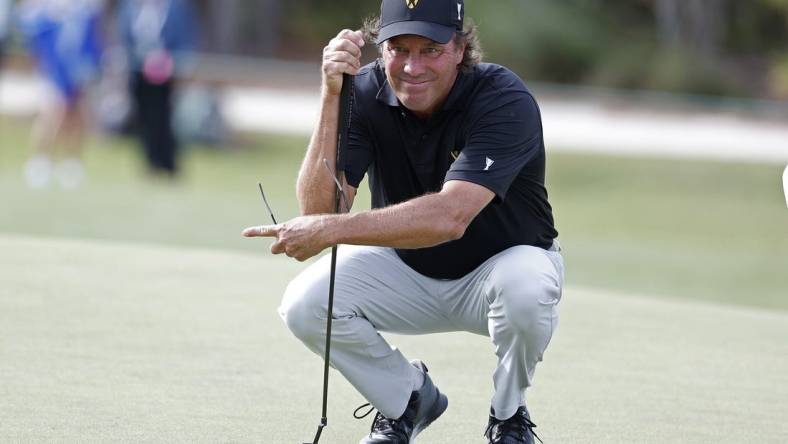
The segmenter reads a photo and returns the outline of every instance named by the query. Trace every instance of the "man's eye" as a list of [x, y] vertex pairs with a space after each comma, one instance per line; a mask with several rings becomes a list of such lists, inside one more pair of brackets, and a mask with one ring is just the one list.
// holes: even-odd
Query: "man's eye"
[[443, 48], [437, 47], [427, 47], [422, 50], [421, 54], [431, 59], [436, 59], [440, 57], [443, 53], [444, 52]]

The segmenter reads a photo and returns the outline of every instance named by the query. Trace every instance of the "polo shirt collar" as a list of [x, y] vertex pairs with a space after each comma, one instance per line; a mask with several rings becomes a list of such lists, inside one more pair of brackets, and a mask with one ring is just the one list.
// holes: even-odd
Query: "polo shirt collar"
[[[460, 70], [447, 98], [441, 107], [441, 111], [453, 109], [462, 109], [463, 105], [461, 99], [470, 84], [469, 74]], [[376, 96], [377, 100], [389, 106], [396, 107], [401, 106], [395, 93], [389, 84], [382, 66], [379, 66], [383, 75], [383, 80]]]
[[376, 98], [380, 101], [389, 106], [396, 107], [401, 106], [395, 93], [391, 87], [384, 73], [382, 84], [377, 94]]

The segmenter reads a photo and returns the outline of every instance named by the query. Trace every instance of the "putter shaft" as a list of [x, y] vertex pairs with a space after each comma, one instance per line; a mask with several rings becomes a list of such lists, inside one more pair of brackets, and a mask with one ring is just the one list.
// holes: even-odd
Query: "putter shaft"
[[260, 182], [258, 182], [258, 184], [261, 194], [263, 201], [265, 205], [274, 224], [278, 224], [274, 216], [271, 208], [268, 202], [264, 193], [263, 188]]
[[340, 199], [344, 207], [345, 212], [350, 212], [350, 207], [348, 201], [343, 188], [337, 176], [331, 169], [327, 160], [324, 157], [323, 162], [325, 167], [329, 173], [333, 180], [339, 192]]

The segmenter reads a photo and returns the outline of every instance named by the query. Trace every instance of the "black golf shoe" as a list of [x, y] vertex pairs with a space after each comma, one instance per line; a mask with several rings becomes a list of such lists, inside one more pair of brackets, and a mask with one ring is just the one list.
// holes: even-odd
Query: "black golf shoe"
[[498, 420], [494, 415], [492, 409], [487, 428], [484, 435], [488, 440], [488, 444], [534, 444], [534, 437], [541, 443], [542, 441], [533, 430], [536, 426], [530, 419], [528, 411], [524, 406], [520, 406], [514, 415], [510, 418], [506, 420]]
[[[418, 391], [413, 391], [405, 411], [402, 416], [396, 419], [387, 418], [378, 411], [371, 426], [370, 433], [361, 440], [359, 444], [414, 444], [416, 436], [441, 415], [446, 410], [448, 403], [447, 397], [436, 388], [428, 374], [426, 366], [420, 361], [415, 360], [410, 363], [424, 372], [424, 383]], [[372, 410], [359, 417], [356, 412], [370, 404], [366, 404], [358, 408], [353, 415], [359, 419], [366, 417]]]

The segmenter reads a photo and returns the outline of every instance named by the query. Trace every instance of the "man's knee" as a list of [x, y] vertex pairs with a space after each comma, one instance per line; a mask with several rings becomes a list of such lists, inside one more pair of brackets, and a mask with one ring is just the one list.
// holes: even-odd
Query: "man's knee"
[[289, 330], [297, 337], [305, 342], [323, 339], [325, 332], [325, 324], [327, 309], [327, 286], [323, 283], [323, 279], [314, 278], [303, 273], [289, 283], [279, 309], [279, 313]]
[[521, 331], [528, 331], [540, 325], [544, 320], [550, 316], [554, 305], [558, 302], [557, 297], [554, 296], [557, 292], [554, 286], [530, 283], [515, 288], [512, 288], [508, 291], [503, 292], [502, 296], [504, 299], [503, 308], [509, 324]]
[[512, 327], [522, 332], [528, 332], [539, 327], [551, 318], [553, 313], [553, 306], [558, 303], [561, 293], [561, 279], [551, 261], [539, 252], [531, 252], [497, 269], [493, 276], [494, 300], [503, 312], [507, 323]]

